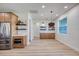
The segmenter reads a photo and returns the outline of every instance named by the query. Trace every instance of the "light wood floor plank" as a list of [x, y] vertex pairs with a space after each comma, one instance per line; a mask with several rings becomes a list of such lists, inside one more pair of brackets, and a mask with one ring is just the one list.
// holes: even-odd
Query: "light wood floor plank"
[[3, 56], [79, 56], [79, 53], [75, 51], [67, 46], [61, 43], [56, 40], [50, 39], [52, 40], [47, 39], [49, 40], [43, 39], [45, 40], [36, 39], [32, 41], [31, 44], [24, 48], [17, 49], [7, 50], [0, 50], [0, 55]]

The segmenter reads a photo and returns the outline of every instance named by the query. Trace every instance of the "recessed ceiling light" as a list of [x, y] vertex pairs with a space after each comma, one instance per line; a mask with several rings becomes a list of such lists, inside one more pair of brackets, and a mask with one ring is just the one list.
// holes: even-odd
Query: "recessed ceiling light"
[[69, 6], [64, 6], [65, 9], [69, 8], [67, 7]]
[[43, 5], [42, 4], [42, 8], [45, 8], [47, 6]]

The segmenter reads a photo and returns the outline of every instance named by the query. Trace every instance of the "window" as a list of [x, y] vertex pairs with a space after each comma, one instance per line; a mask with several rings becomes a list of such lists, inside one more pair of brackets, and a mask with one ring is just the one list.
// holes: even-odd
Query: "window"
[[62, 18], [64, 19], [59, 20], [59, 33], [66, 34], [67, 34], [67, 17]]

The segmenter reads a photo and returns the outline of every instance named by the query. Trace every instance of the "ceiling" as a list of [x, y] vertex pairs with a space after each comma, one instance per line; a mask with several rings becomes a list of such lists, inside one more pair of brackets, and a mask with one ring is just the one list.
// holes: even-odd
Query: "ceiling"
[[[69, 10], [73, 7], [77, 5], [76, 3], [0, 3], [0, 12], [13, 12], [18, 15], [20, 19], [27, 19], [28, 13], [30, 13], [32, 18], [35, 20], [50, 20], [51, 19], [51, 15], [50, 11], [53, 10], [52, 18], [53, 20], [60, 16], [61, 15]], [[64, 9], [64, 6], [67, 6], [69, 8]], [[46, 6], [44, 7], [46, 8], [42, 8], [42, 5]], [[57, 13], [57, 17], [56, 15]]]

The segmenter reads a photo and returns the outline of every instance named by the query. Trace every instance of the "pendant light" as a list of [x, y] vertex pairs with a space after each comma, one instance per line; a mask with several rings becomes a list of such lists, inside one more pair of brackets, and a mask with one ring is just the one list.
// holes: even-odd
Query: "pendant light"
[[51, 15], [51, 21], [52, 22], [48, 23], [49, 28], [54, 28], [54, 24], [55, 25], [52, 21], [52, 17], [53, 11], [50, 11]]

